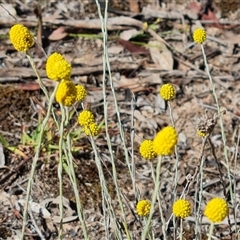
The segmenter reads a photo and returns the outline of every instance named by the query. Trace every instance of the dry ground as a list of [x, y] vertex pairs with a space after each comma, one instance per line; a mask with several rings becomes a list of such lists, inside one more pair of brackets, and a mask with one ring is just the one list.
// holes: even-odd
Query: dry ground
[[[192, 43], [192, 31], [201, 24], [207, 29], [208, 40], [205, 44], [206, 53], [219, 98], [220, 106], [226, 108], [227, 113], [223, 116], [232, 176], [235, 180], [236, 187], [235, 196], [239, 205], [240, 174], [239, 157], [237, 153], [239, 132], [240, 66], [240, 10], [232, 11], [238, 8], [238, 1], [215, 1], [211, 8], [204, 5], [201, 11], [197, 7], [200, 3], [191, 4], [186, 1], [165, 1], [161, 3], [153, 0], [127, 1], [111, 0], [109, 8], [109, 37], [108, 46], [113, 79], [127, 141], [131, 142], [131, 130], [134, 129], [134, 148], [137, 184], [142, 197], [149, 199], [153, 186], [149, 164], [139, 156], [138, 147], [141, 141], [146, 138], [152, 138], [158, 130], [170, 123], [168, 106], [157, 96], [162, 83], [170, 82], [176, 87], [177, 93], [176, 99], [171, 102], [176, 128], [179, 133], [179, 180], [176, 192], [180, 195], [186, 183], [186, 176], [194, 173], [200, 157], [202, 139], [196, 135], [196, 119], [202, 116], [207, 108], [210, 117], [217, 112], [209, 81], [205, 71], [200, 46]], [[1, 39], [0, 54], [0, 133], [11, 146], [16, 146], [22, 156], [4, 147], [0, 157], [6, 156], [0, 170], [0, 239], [18, 239], [22, 224], [21, 215], [28, 177], [34, 152], [34, 138], [39, 121], [45, 116], [46, 100], [38, 85], [24, 53], [19, 53], [14, 50], [8, 39], [9, 28], [16, 23], [15, 17], [22, 23], [29, 27], [48, 54], [57, 51], [63, 53], [73, 66], [72, 81], [85, 85], [89, 93], [85, 105], [93, 110], [99, 123], [103, 120], [103, 99], [101, 86], [102, 78], [102, 61], [103, 45], [99, 20], [94, 0], [53, 1], [40, 1], [39, 8], [37, 2], [21, 1], [2, 1], [3, 5], [12, 14], [10, 15], [0, 6], [0, 33]], [[56, 147], [58, 139], [56, 131], [49, 122], [49, 130], [43, 145], [35, 176], [35, 182], [32, 193], [32, 198], [36, 205], [32, 214], [36, 220], [36, 224], [31, 220], [26, 230], [29, 239], [39, 239], [35, 229], [36, 225], [45, 233], [46, 239], [56, 239], [59, 219], [57, 205], [58, 188]], [[84, 206], [88, 228], [91, 239], [103, 239], [101, 199], [101, 190], [90, 144], [76, 125], [74, 133], [74, 154], [80, 195]], [[120, 140], [116, 114], [113, 105], [109, 104], [110, 135], [113, 143], [119, 176], [119, 183], [127, 199], [129, 209], [133, 209], [136, 203], [128, 176]], [[224, 196], [220, 182], [217, 167], [209, 147], [206, 148], [205, 156], [203, 193], [204, 203], [212, 196]], [[68, 179], [64, 174], [64, 195], [66, 199], [66, 217], [64, 227], [64, 239], [83, 239], [78, 220], [74, 217], [74, 195]], [[170, 215], [173, 198], [174, 158], [164, 159], [162, 170], [161, 195], [167, 220]], [[104, 168], [109, 190], [114, 200], [115, 194], [111, 178], [111, 165], [108, 160], [108, 152], [103, 129], [96, 141], [105, 163]], [[229, 186], [219, 123], [213, 131], [212, 138], [228, 190]], [[37, 44], [31, 52], [44, 83], [52, 90], [53, 82], [47, 79], [44, 70], [46, 57], [42, 54]], [[135, 239], [139, 239], [142, 227], [138, 218], [129, 210], [127, 215], [129, 226]], [[220, 239], [230, 239], [227, 221], [217, 227], [216, 236]], [[184, 221], [185, 239], [194, 239], [192, 217]], [[52, 217], [46, 220], [42, 214], [36, 213], [40, 203], [45, 204]], [[156, 231], [156, 239], [162, 239], [159, 217], [155, 215], [154, 224]], [[193, 204], [195, 197], [195, 186], [189, 192], [189, 199]], [[113, 100], [109, 87], [106, 94], [110, 104]], [[203, 224], [202, 238], [206, 238], [207, 224]], [[150, 31], [141, 31], [144, 23], [150, 25]], [[239, 206], [237, 212], [237, 224], [240, 224]], [[172, 236], [173, 230], [170, 223], [168, 235]], [[59, 106], [55, 104], [55, 111], [59, 114]], [[72, 126], [76, 123], [76, 116], [73, 117]], [[22, 139], [23, 134], [31, 138]], [[232, 220], [232, 209], [229, 216]]]

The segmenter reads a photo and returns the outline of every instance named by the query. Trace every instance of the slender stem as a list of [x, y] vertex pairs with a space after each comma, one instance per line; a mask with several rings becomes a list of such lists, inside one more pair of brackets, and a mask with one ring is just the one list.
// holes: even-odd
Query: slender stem
[[62, 115], [62, 117], [59, 130], [60, 139], [59, 140], [59, 157], [58, 170], [59, 188], [59, 192], [60, 200], [59, 204], [60, 218], [60, 228], [58, 238], [59, 240], [62, 239], [63, 224], [62, 219], [63, 221], [63, 181], [62, 177], [63, 165], [63, 160], [62, 149], [63, 143], [64, 129], [64, 125], [66, 118], [65, 110], [62, 104], [60, 104], [61, 111]]
[[55, 96], [55, 94], [57, 90], [58, 84], [57, 84], [50, 98], [47, 112], [46, 116], [42, 123], [40, 127], [40, 131], [38, 135], [37, 144], [37, 150], [33, 159], [31, 170], [28, 183], [26, 197], [26, 204], [24, 209], [23, 218], [23, 223], [21, 236], [21, 240], [25, 239], [24, 238], [24, 234], [26, 222], [27, 222], [28, 206], [29, 203], [31, 190], [34, 178], [34, 175], [36, 167], [40, 152], [41, 146], [42, 141], [44, 133], [44, 130], [47, 124], [51, 114], [51, 110], [52, 106]]
[[150, 226], [154, 211], [154, 206], [156, 202], [157, 197], [160, 184], [160, 176], [161, 168], [162, 156], [159, 156], [158, 159], [157, 168], [156, 170], [155, 185], [154, 191], [152, 196], [151, 207], [148, 219], [146, 224], [143, 230], [143, 232], [141, 238], [143, 240], [145, 240], [149, 230]]
[[183, 240], [183, 220], [181, 217], [180, 222], [180, 232], [179, 239], [182, 240]]
[[[165, 218], [163, 214], [162, 204], [161, 201], [160, 196], [161, 195], [157, 194], [158, 205], [160, 214], [161, 221], [163, 234], [164, 240], [167, 240], [166, 229], [166, 222]], [[151, 167], [152, 177], [154, 181], [154, 184], [156, 184], [156, 182], [154, 170], [152, 162], [150, 162]]]
[[[224, 130], [224, 128], [222, 116], [220, 109], [219, 103], [216, 91], [215, 85], [212, 78], [207, 60], [207, 59], [203, 45], [202, 43], [201, 46], [204, 62], [209, 79], [212, 87], [213, 95], [214, 96], [217, 107], [219, 118], [220, 120], [221, 134], [224, 147], [224, 154], [226, 161], [228, 167], [227, 167], [229, 183], [230, 187], [229, 185], [231, 200], [232, 205], [233, 203], [233, 197], [232, 186], [232, 182], [231, 177], [229, 160], [227, 152], [226, 138]], [[225, 197], [227, 197], [226, 195]]]
[[[175, 171], [174, 178], [174, 187], [173, 191], [174, 195], [174, 200], [173, 198], [174, 202], [175, 202], [177, 198], [177, 193], [178, 177], [178, 170], [179, 158], [177, 146], [175, 146], [175, 153], [176, 159], [174, 167]], [[169, 109], [171, 122], [173, 127], [175, 127], [175, 123], [174, 121], [172, 108], [170, 103], [168, 100], [168, 105]], [[173, 228], [176, 229], [176, 219], [177, 218], [173, 217]], [[174, 232], [174, 238], [175, 236], [175, 230]]]
[[[89, 238], [86, 225], [85, 219], [81, 202], [78, 188], [77, 181], [74, 168], [73, 161], [72, 150], [71, 152], [72, 147], [71, 140], [70, 131], [68, 131], [67, 136], [67, 150], [65, 144], [63, 145], [64, 151], [69, 169], [69, 177], [71, 181], [73, 188], [75, 196], [76, 201], [77, 209], [78, 216], [80, 220], [83, 233], [84, 237], [85, 240], [88, 240]], [[69, 110], [70, 109], [66, 108], [66, 117], [68, 120], [69, 116]]]
[[39, 73], [33, 60], [31, 56], [28, 53], [26, 54], [29, 61], [31, 65], [31, 66], [35, 73], [37, 77], [37, 80], [46, 97], [49, 102], [49, 95], [47, 90], [43, 83]]
[[214, 225], [214, 224], [212, 221], [210, 227], [209, 231], [208, 240], [211, 240], [212, 238], [213, 231]]

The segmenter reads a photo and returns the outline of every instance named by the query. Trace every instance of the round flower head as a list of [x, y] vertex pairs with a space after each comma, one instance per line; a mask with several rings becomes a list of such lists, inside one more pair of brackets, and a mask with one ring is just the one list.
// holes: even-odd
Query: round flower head
[[153, 141], [153, 148], [155, 152], [156, 152], [158, 156], [163, 155], [169, 155], [173, 154], [175, 145], [177, 144], [178, 136], [176, 131], [174, 127], [170, 126], [168, 126], [160, 130], [156, 136]]
[[175, 98], [175, 89], [173, 85], [171, 84], [164, 84], [160, 89], [160, 95], [164, 100], [169, 101]]
[[142, 157], [146, 159], [151, 160], [155, 157], [156, 157], [156, 153], [154, 152], [153, 145], [153, 141], [151, 140], [144, 140], [141, 144], [139, 150], [140, 153]]
[[84, 131], [87, 136], [93, 135], [91, 136], [97, 136], [99, 134], [99, 130], [98, 126], [95, 122], [90, 124], [88, 125], [90, 126], [84, 126]]
[[199, 28], [195, 30], [193, 34], [193, 38], [194, 42], [202, 44], [205, 40], [206, 42], [206, 32], [203, 28]]
[[77, 101], [83, 101], [87, 95], [87, 92], [85, 88], [81, 85], [77, 85], [76, 87], [77, 91]]
[[57, 102], [65, 106], [72, 106], [76, 101], [77, 91], [73, 82], [69, 80], [63, 80], [59, 83], [58, 88], [55, 97]]
[[93, 123], [94, 123], [94, 116], [92, 112], [88, 110], [84, 110], [79, 114], [78, 119], [78, 121], [80, 125], [86, 127], [84, 126], [88, 126]]
[[175, 202], [172, 209], [173, 213], [176, 217], [185, 218], [189, 216], [191, 212], [191, 208], [190, 204], [187, 200], [181, 199], [180, 199], [176, 201]]
[[208, 202], [205, 209], [204, 214], [210, 221], [214, 223], [216, 222], [220, 222], [224, 220], [224, 219], [228, 214], [228, 205], [226, 201], [224, 199], [220, 198], [214, 198]]
[[71, 72], [72, 68], [69, 62], [60, 54], [55, 52], [48, 57], [46, 64], [46, 73], [49, 79], [59, 81], [63, 79], [69, 79], [71, 75]]
[[25, 52], [34, 45], [34, 41], [33, 37], [28, 29], [29, 28], [27, 28], [21, 24], [17, 24], [13, 26], [12, 26], [9, 33], [10, 40], [16, 50], [19, 51]]
[[144, 217], [148, 215], [150, 211], [151, 205], [151, 203], [147, 200], [141, 200], [137, 203], [136, 210], [138, 214], [139, 215]]

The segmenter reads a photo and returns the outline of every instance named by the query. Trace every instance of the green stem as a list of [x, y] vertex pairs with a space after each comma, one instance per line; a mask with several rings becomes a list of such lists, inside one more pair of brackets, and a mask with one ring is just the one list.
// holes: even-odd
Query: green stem
[[[64, 147], [64, 152], [66, 156], [67, 163], [69, 168], [69, 177], [71, 181], [73, 188], [75, 196], [76, 201], [77, 209], [78, 216], [81, 223], [82, 228], [84, 237], [85, 240], [88, 240], [89, 238], [87, 231], [87, 229], [85, 219], [81, 202], [78, 188], [77, 181], [74, 168], [73, 161], [72, 150], [71, 152], [72, 147], [71, 140], [70, 131], [68, 131], [67, 138], [67, 149], [64, 143], [63, 149]], [[66, 112], [66, 117], [68, 120], [69, 116], [69, 110], [67, 107]]]
[[21, 240], [25, 239], [24, 238], [24, 235], [25, 227], [27, 220], [28, 208], [30, 197], [31, 190], [33, 182], [34, 176], [35, 171], [37, 162], [39, 157], [42, 140], [43, 138], [44, 130], [47, 124], [51, 114], [51, 110], [53, 102], [55, 98], [55, 95], [57, 90], [58, 84], [57, 84], [50, 98], [48, 107], [47, 114], [40, 127], [40, 130], [37, 141], [37, 150], [33, 159], [31, 170], [28, 183], [26, 195], [26, 204], [24, 209], [23, 218], [23, 223], [21, 236]]
[[146, 224], [143, 230], [143, 232], [141, 238], [143, 240], [145, 240], [149, 230], [153, 215], [154, 211], [154, 206], [156, 202], [157, 197], [159, 188], [160, 186], [160, 178], [161, 168], [162, 156], [159, 156], [158, 159], [157, 168], [156, 170], [155, 185], [154, 191], [152, 196], [151, 207], [148, 219]]
[[179, 239], [182, 240], [183, 238], [183, 220], [181, 217], [180, 222], [180, 232]]
[[60, 240], [62, 239], [63, 223], [63, 185], [62, 173], [63, 169], [63, 160], [62, 149], [63, 143], [64, 129], [64, 125], [66, 118], [65, 110], [62, 104], [60, 104], [61, 111], [62, 115], [62, 117], [59, 130], [60, 139], [59, 140], [59, 157], [58, 170], [59, 188], [59, 194], [60, 200], [59, 204], [60, 218], [60, 228], [58, 238]]
[[211, 240], [213, 232], [214, 224], [212, 221], [210, 227], [209, 231], [208, 240]]
[[49, 95], [47, 90], [43, 83], [39, 73], [33, 60], [31, 56], [27, 53], [27, 54], [26, 54], [29, 61], [31, 65], [31, 66], [35, 73], [37, 77], [37, 80], [40, 86], [40, 87], [43, 91], [48, 101], [49, 101]]

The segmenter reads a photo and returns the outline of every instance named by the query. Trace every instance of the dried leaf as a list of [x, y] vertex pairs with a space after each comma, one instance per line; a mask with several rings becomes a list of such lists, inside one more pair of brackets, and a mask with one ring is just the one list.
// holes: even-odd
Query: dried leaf
[[168, 49], [164, 43], [157, 41], [149, 41], [148, 45], [149, 45], [150, 54], [153, 61], [161, 70], [172, 70], [173, 68], [173, 59], [171, 51]]
[[142, 54], [147, 55], [149, 54], [149, 52], [146, 48], [139, 46], [135, 45], [129, 41], [126, 41], [122, 39], [118, 39], [119, 43], [126, 49], [132, 53], [138, 54]]
[[126, 40], [126, 41], [131, 39], [134, 35], [136, 35], [140, 33], [140, 31], [138, 31], [134, 28], [135, 29], [124, 30], [126, 31], [121, 32], [120, 37], [121, 39]]
[[58, 28], [51, 33], [48, 38], [50, 40], [55, 41], [60, 40], [67, 36], [68, 34], [65, 30], [65, 28], [64, 27], [60, 27]]
[[218, 19], [214, 13], [209, 9], [208, 8], [208, 13], [206, 14], [202, 14], [202, 20], [211, 20], [216, 22], [214, 23], [209, 24], [210, 26], [222, 29], [223, 28], [221, 24], [220, 24]]
[[159, 93], [156, 98], [155, 105], [155, 107], [160, 109], [164, 111], [166, 110], [167, 106], [166, 101], [160, 97]]

